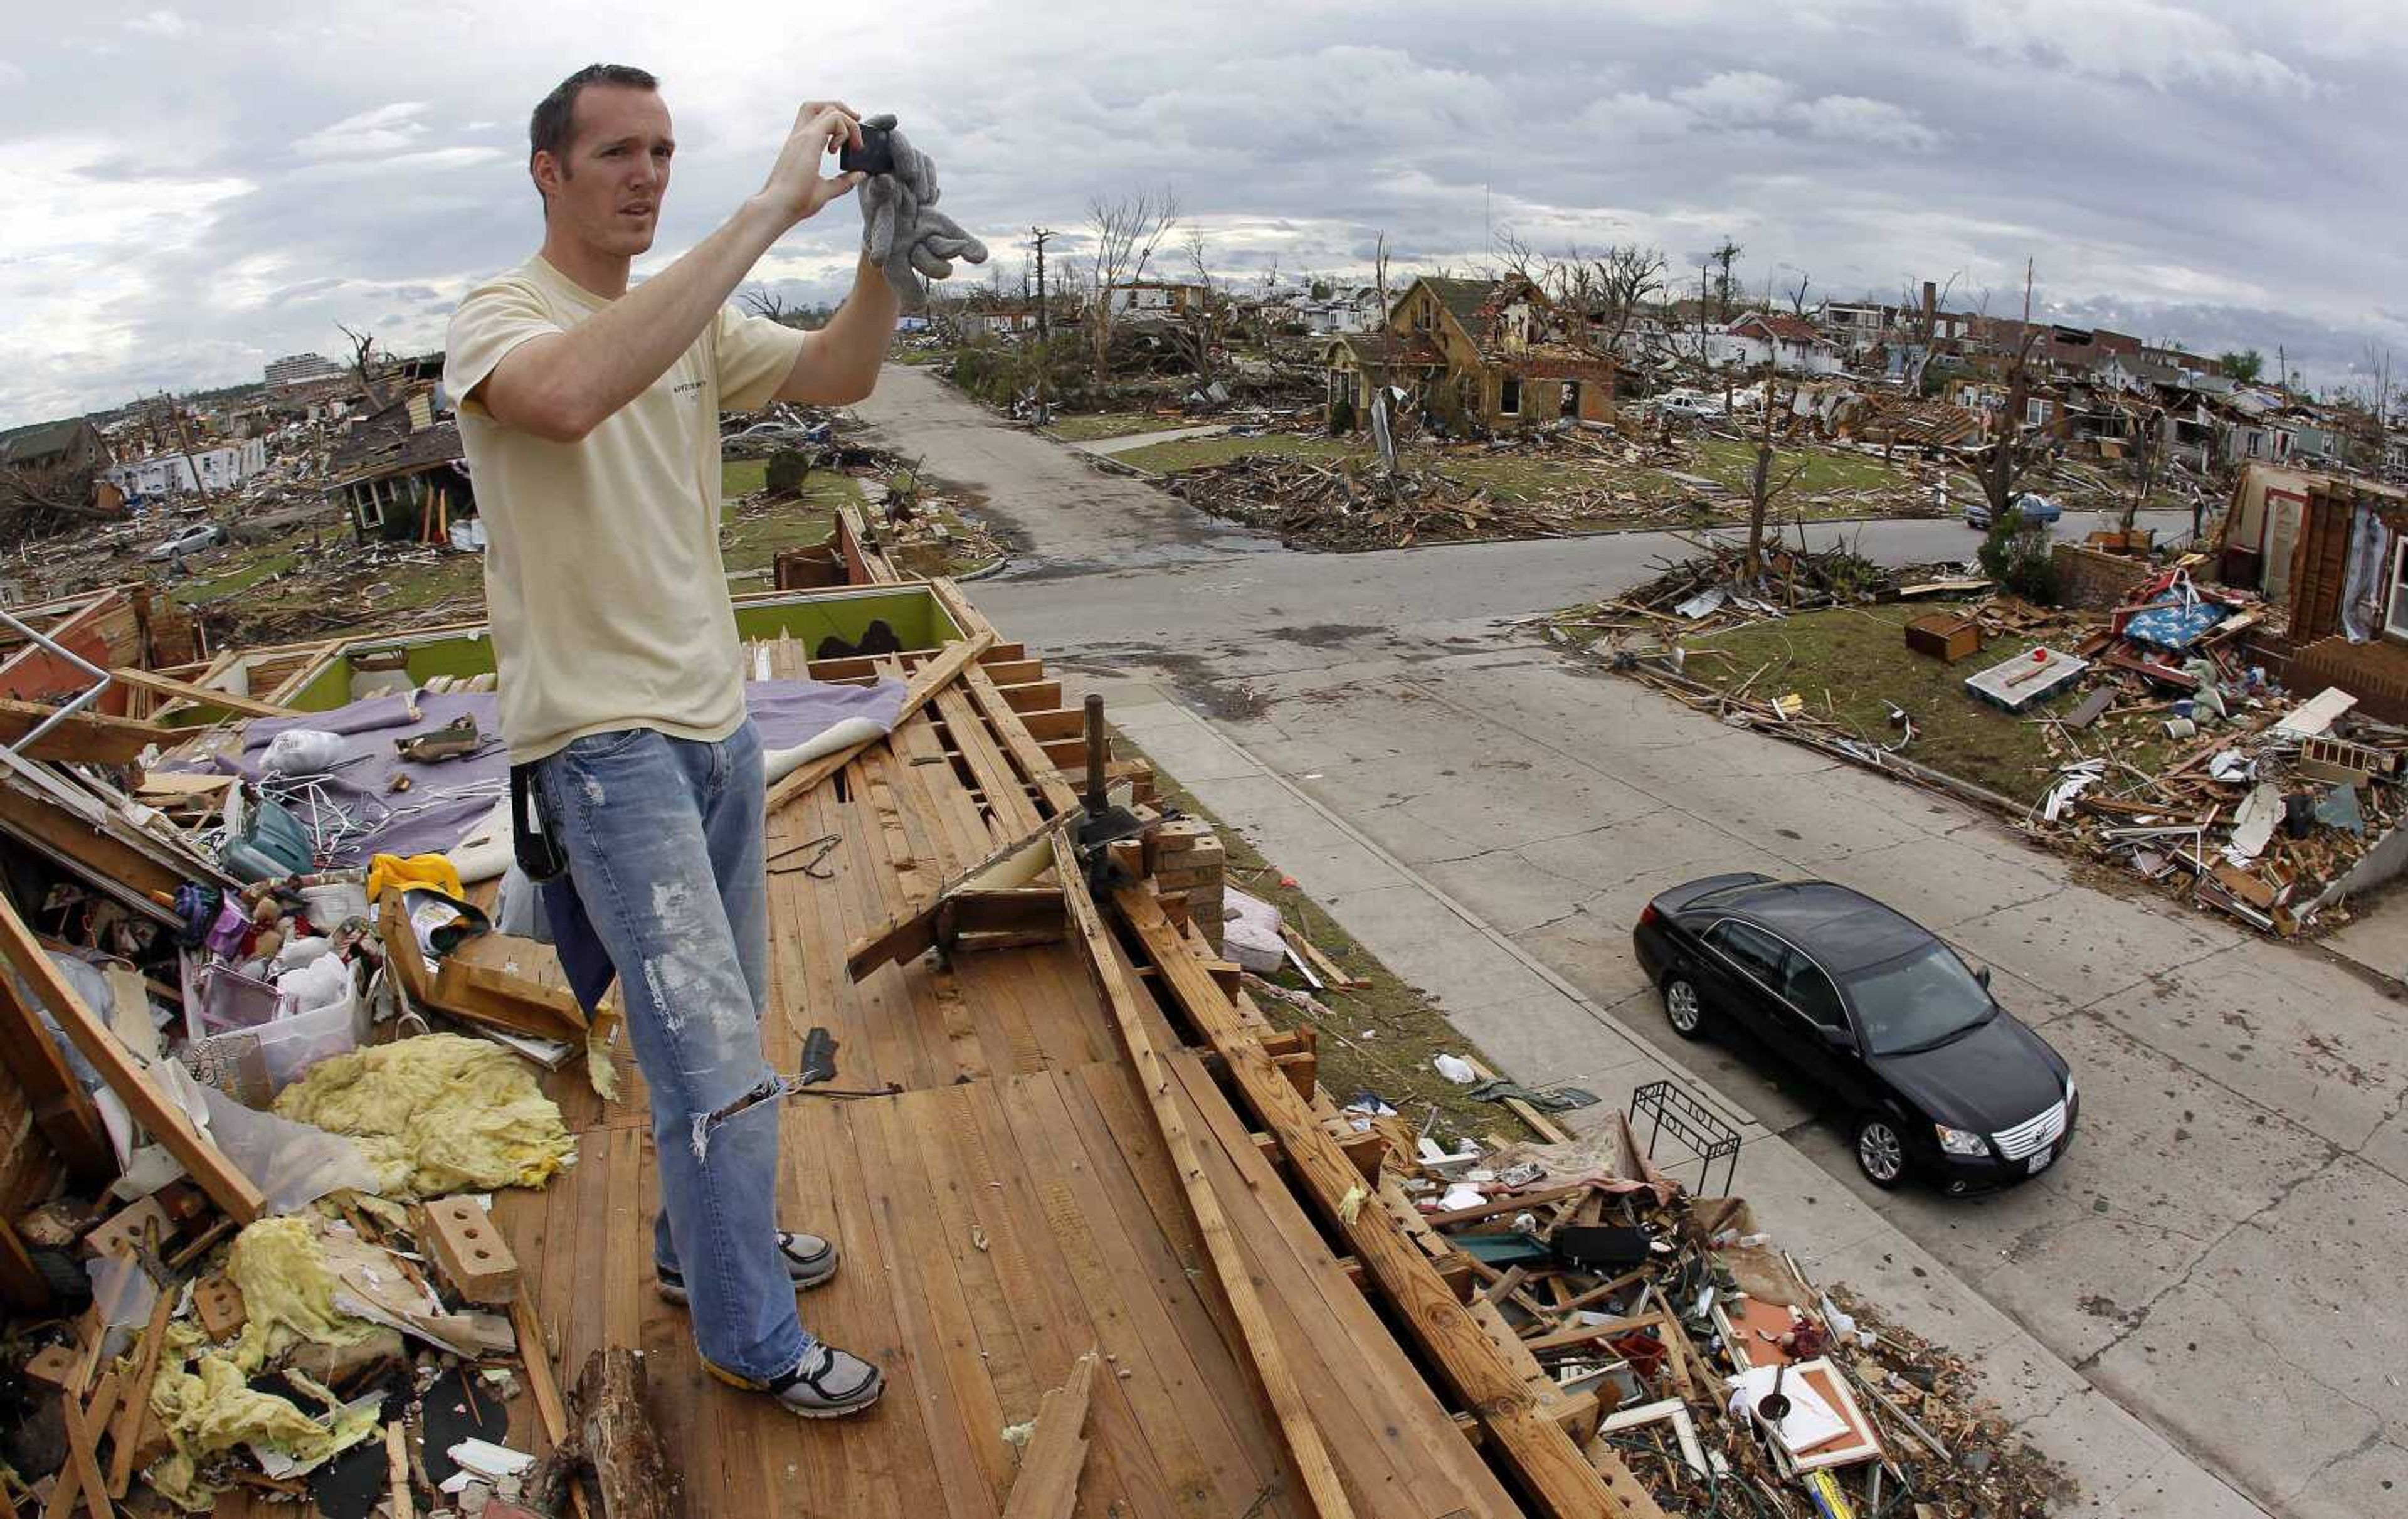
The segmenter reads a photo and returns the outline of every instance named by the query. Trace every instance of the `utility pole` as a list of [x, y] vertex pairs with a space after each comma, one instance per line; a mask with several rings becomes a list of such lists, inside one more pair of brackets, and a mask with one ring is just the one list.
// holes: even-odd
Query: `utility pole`
[[1047, 290], [1045, 261], [1046, 243], [1057, 234], [1051, 229], [1032, 226], [1031, 235], [1035, 251], [1035, 267], [1037, 289], [1038, 363], [1037, 401], [1040, 423], [1048, 413], [1048, 382], [1050, 367], [1050, 309]]
[[181, 455], [193, 479], [194, 490], [206, 501], [213, 499], [214, 494], [204, 480], [191, 451], [191, 442], [188, 430], [179, 410], [176, 408], [166, 393], [162, 391], [161, 400], [176, 428], [180, 446]]

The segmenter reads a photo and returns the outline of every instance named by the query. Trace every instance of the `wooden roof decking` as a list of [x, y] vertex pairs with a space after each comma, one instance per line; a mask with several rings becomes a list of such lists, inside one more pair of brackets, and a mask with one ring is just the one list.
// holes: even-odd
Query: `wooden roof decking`
[[[837, 836], [824, 881], [795, 868], [770, 878], [774, 994], [763, 1034], [774, 1068], [795, 1069], [807, 1028], [823, 1024], [838, 1039], [837, 1087], [903, 1087], [892, 1097], [786, 1103], [780, 1215], [838, 1240], [846, 1261], [836, 1281], [801, 1300], [807, 1326], [884, 1367], [890, 1386], [879, 1409], [853, 1420], [805, 1424], [701, 1372], [683, 1316], [652, 1294], [650, 1233], [658, 1188], [641, 1083], [623, 1053], [623, 1097], [604, 1106], [571, 1071], [551, 1080], [580, 1141], [580, 1161], [540, 1192], [498, 1195], [494, 1215], [518, 1256], [564, 1383], [603, 1344], [638, 1344], [647, 1354], [654, 1415], [695, 1514], [996, 1516], [1017, 1461], [1004, 1438], [1091, 1346], [1107, 1356], [1095, 1382], [1082, 1516], [1307, 1515], [1253, 1382], [1155, 1125], [1073, 945], [987, 951], [883, 967], [853, 985], [842, 967], [851, 941], [1039, 821], [1038, 807], [958, 685], [824, 784], [770, 817], [772, 868], [810, 859], [812, 841]], [[1281, 1180], [1202, 1062], [1162, 1024], [1155, 1039], [1176, 1077], [1188, 1129], [1358, 1514], [1453, 1519], [1521, 1513]], [[515, 1442], [540, 1450], [531, 1407], [513, 1406]], [[801, 674], [798, 650], [773, 650], [771, 674]]]

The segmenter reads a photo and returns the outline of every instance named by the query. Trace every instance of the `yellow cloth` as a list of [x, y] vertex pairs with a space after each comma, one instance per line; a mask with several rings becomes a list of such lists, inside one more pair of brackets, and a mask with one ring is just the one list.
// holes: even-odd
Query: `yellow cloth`
[[433, 887], [458, 900], [465, 897], [460, 873], [446, 854], [424, 853], [406, 858], [388, 853], [374, 854], [366, 885], [366, 895], [371, 905], [381, 901], [386, 887]]
[[455, 1035], [433, 1033], [323, 1060], [276, 1096], [276, 1113], [353, 1138], [379, 1179], [379, 1190], [391, 1197], [433, 1197], [513, 1185], [538, 1186], [573, 1159], [574, 1146], [556, 1105], [543, 1095], [524, 1063], [496, 1043]]
[[726, 308], [651, 387], [575, 443], [555, 443], [496, 423], [475, 392], [508, 354], [526, 341], [573, 328], [609, 306], [538, 257], [470, 292], [452, 317], [446, 339], [445, 388], [459, 400], [459, 427], [488, 538], [485, 571], [488, 613], [499, 673], [498, 717], [513, 763], [534, 761], [586, 733], [645, 725], [681, 738], [716, 742], [745, 720], [739, 646], [722, 562], [720, 414], [756, 408], [772, 399], [808, 340], [804, 333]]

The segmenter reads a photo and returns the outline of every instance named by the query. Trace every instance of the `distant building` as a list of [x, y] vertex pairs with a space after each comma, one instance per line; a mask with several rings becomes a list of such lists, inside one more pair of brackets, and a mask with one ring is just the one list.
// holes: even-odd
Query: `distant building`
[[1201, 284], [1157, 280], [1139, 279], [1111, 284], [1107, 291], [1108, 308], [1113, 316], [1132, 314], [1184, 317], [1191, 308], [1209, 299], [1209, 291]]
[[110, 466], [103, 477], [130, 498], [151, 498], [203, 490], [215, 491], [232, 487], [265, 469], [266, 447], [265, 439], [255, 437], [193, 451], [167, 452]]
[[310, 352], [286, 356], [271, 362], [265, 367], [265, 382], [271, 390], [288, 391], [319, 381], [340, 378], [344, 372], [341, 367], [320, 354]]

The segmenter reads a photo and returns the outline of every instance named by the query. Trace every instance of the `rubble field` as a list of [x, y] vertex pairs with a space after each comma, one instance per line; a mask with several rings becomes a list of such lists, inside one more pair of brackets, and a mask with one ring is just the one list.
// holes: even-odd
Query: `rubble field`
[[2348, 897], [2373, 883], [2353, 874], [2407, 811], [2408, 730], [2353, 714], [2354, 699], [2338, 690], [2285, 691], [2251, 654], [2250, 634], [2279, 629], [2279, 612], [2255, 595], [2204, 582], [2204, 556], [2168, 557], [2114, 608], [2092, 612], [2040, 607], [1998, 590], [1971, 566], [1926, 566], [1887, 572], [1841, 549], [1819, 553], [1775, 547], [1758, 581], [1747, 583], [1738, 551], [1718, 549], [1670, 567], [1647, 585], [1550, 619], [1556, 634], [1722, 722], [1798, 741], [1985, 806], [2036, 839], [2272, 934], [2288, 937], [2328, 930], [2349, 919]]

